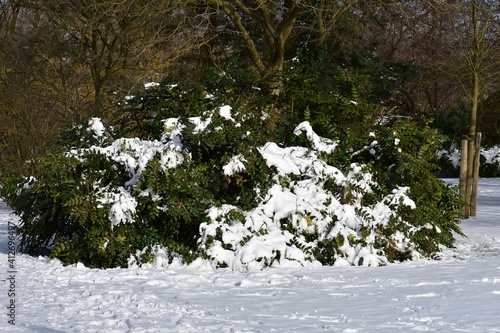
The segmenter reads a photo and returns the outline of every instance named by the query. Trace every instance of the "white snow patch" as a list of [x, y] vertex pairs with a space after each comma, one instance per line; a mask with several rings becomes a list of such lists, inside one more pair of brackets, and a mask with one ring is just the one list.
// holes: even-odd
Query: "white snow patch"
[[232, 116], [231, 113], [232, 107], [228, 105], [223, 105], [225, 106], [220, 107], [219, 111], [219, 115], [223, 118], [227, 120], [233, 121], [233, 122], [235, 121]]
[[301, 123], [295, 128], [294, 133], [295, 135], [299, 135], [305, 131], [307, 139], [313, 144], [314, 149], [319, 150], [317, 151], [328, 153], [332, 153], [335, 149], [338, 144], [338, 141], [334, 141], [330, 139], [326, 138], [320, 137], [315, 133], [311, 126], [309, 122], [306, 121]]
[[118, 193], [111, 192], [107, 192], [103, 191], [102, 196], [98, 200], [102, 205], [110, 204], [109, 218], [112, 227], [117, 225], [120, 223], [132, 223], [135, 221], [135, 217], [137, 202], [133, 196], [131, 195], [129, 191], [122, 187], [120, 187]]
[[93, 133], [93, 137], [97, 139], [98, 138], [104, 137], [105, 127], [102, 123], [100, 118], [91, 118], [88, 123], [88, 126], [87, 131]]
[[223, 168], [224, 174], [228, 176], [231, 176], [237, 173], [244, 171], [246, 168], [244, 164], [244, 162], [248, 162], [247, 161], [243, 156], [242, 154], [238, 154], [238, 155], [232, 157], [228, 164], [226, 164]]
[[[291, 260], [289, 266], [262, 270], [240, 272], [223, 269], [214, 270], [208, 261], [199, 259], [187, 266], [174, 262], [167, 266], [166, 250], [158, 250], [154, 263], [149, 267], [122, 269], [91, 269], [81, 264], [65, 266], [58, 260], [17, 253], [15, 258], [16, 314], [15, 325], [8, 324], [6, 315], [0, 326], [13, 333], [36, 332], [187, 332], [373, 332], [377, 333], [414, 331], [465, 332], [498, 332], [500, 321], [498, 314], [500, 258], [500, 205], [500, 179], [480, 179], [477, 217], [463, 221], [461, 226], [468, 237], [458, 239], [455, 249], [444, 249], [441, 261], [419, 260], [390, 264], [381, 268], [343, 267], [342, 263], [350, 266], [349, 262], [338, 259], [335, 267], [294, 267]], [[10, 225], [19, 223], [4, 203], [0, 202], [0, 269], [4, 272], [11, 270], [8, 250]], [[268, 251], [255, 239], [247, 251]], [[295, 249], [291, 247], [285, 250], [293, 257]], [[10, 301], [5, 288], [3, 303]], [[8, 273], [3, 278], [10, 284]], [[214, 212], [212, 218], [222, 214]], [[234, 257], [234, 252], [227, 255]]]
[[158, 82], [147, 82], [149, 83], [145, 83], [144, 86], [145, 89], [150, 89], [156, 87], [160, 85]]

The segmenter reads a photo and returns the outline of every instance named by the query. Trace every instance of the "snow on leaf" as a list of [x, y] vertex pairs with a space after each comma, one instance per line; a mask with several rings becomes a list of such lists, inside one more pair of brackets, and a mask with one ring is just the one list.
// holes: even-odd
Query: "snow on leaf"
[[131, 195], [129, 191], [122, 187], [120, 187], [117, 192], [109, 192], [105, 190], [106, 189], [101, 190], [100, 196], [98, 200], [101, 204], [110, 205], [109, 213], [108, 217], [110, 221], [112, 227], [117, 225], [120, 223], [131, 223], [135, 222], [135, 218], [137, 203], [136, 199]]
[[237, 173], [244, 171], [246, 168], [243, 162], [247, 162], [247, 160], [243, 157], [242, 153], [232, 157], [228, 164], [226, 164], [223, 168], [224, 174], [228, 176], [231, 176]]
[[408, 197], [407, 192], [409, 191], [409, 187], [400, 187], [398, 186], [395, 190], [394, 188], [392, 195], [389, 195], [386, 200], [392, 205], [396, 205], [402, 202], [402, 204], [411, 208], [411, 209], [415, 209], [416, 207], [415, 203], [412, 199]]
[[294, 133], [297, 136], [304, 132], [306, 133], [306, 137], [312, 144], [315, 149], [321, 152], [324, 152], [329, 154], [333, 152], [338, 145], [338, 141], [334, 141], [330, 139], [321, 137], [316, 134], [312, 128], [309, 122], [306, 121], [301, 123], [295, 128]]
[[265, 145], [265, 146], [258, 149], [261, 154], [269, 166], [273, 166], [277, 168], [279, 174], [285, 175], [290, 174], [298, 175], [305, 170], [305, 167], [309, 165], [307, 156], [308, 150], [307, 148], [299, 147], [293, 147], [281, 148], [276, 143], [270, 142]]
[[88, 123], [88, 126], [87, 131], [91, 133], [93, 133], [93, 137], [97, 139], [98, 138], [100, 138], [104, 136], [105, 128], [103, 124], [102, 123], [100, 118], [91, 118]]
[[155, 82], [148, 82], [150, 83], [145, 83], [144, 86], [145, 89], [148, 89], [156, 87], [160, 85], [159, 83]]
[[223, 118], [227, 120], [229, 120], [233, 122], [235, 121], [232, 116], [231, 113], [232, 107], [228, 105], [223, 105], [225, 106], [220, 107], [219, 111], [219, 115]]
[[204, 119], [201, 117], [190, 117], [188, 120], [195, 125], [195, 129], [193, 130], [193, 134], [197, 134], [202, 132], [211, 124], [212, 120], [212, 118], [210, 117]]

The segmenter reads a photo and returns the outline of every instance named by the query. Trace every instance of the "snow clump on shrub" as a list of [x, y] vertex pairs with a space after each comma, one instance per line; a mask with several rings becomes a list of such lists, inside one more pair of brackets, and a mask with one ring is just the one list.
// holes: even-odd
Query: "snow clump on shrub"
[[304, 122], [297, 127], [295, 133], [299, 134], [306, 128], [307, 136], [317, 150], [300, 147], [280, 147], [274, 143], [268, 143], [259, 149], [267, 164], [275, 170], [272, 178], [273, 184], [261, 202], [252, 210], [244, 211], [235, 206], [226, 205], [210, 208], [207, 213], [211, 221], [200, 226], [201, 234], [200, 245], [207, 257], [218, 266], [229, 267], [234, 270], [261, 269], [267, 266], [304, 266], [321, 264], [319, 247], [325, 243], [335, 243], [335, 247], [331, 249], [332, 261], [335, 265], [354, 265], [377, 266], [388, 263], [385, 251], [382, 245], [390, 243], [397, 251], [407, 251], [411, 243], [409, 237], [397, 233], [386, 237], [379, 233], [392, 221], [398, 221], [397, 211], [400, 204], [415, 208], [414, 202], [406, 195], [408, 188], [396, 188], [393, 193], [370, 205], [363, 205], [364, 196], [372, 194], [377, 185], [372, 179], [372, 174], [364, 171], [362, 165], [352, 164], [350, 170], [345, 174], [335, 167], [328, 164], [320, 158], [320, 151], [332, 152], [333, 142], [317, 136], [308, 123]]

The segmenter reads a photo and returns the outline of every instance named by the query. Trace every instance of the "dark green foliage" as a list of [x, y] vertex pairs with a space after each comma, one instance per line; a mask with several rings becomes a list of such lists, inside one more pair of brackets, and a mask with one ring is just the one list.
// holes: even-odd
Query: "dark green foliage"
[[[334, 155], [329, 157], [333, 165], [348, 167], [350, 163], [350, 154], [354, 148], [365, 144], [366, 135], [369, 131], [383, 116], [387, 109], [377, 106], [382, 105], [393, 96], [391, 90], [386, 90], [383, 95], [379, 94], [378, 90], [382, 80], [389, 81], [388, 76], [382, 77], [372, 69], [368, 67], [367, 59], [360, 55], [356, 56], [358, 60], [354, 64], [348, 61], [341, 55], [337, 54], [326, 46], [316, 49], [303, 48], [296, 61], [292, 62], [287, 78], [286, 90], [281, 103], [288, 106], [287, 113], [284, 117], [288, 119], [290, 133], [294, 126], [303, 121], [309, 121], [318, 135], [329, 138], [339, 140], [339, 147]], [[376, 59], [370, 58], [370, 65], [384, 67], [386, 66]], [[288, 144], [304, 143], [293, 137], [288, 137]]]
[[479, 176], [482, 177], [499, 177], [500, 175], [500, 164], [497, 160], [493, 161], [489, 161], [489, 163], [485, 163], [487, 162], [485, 157], [481, 155], [480, 159], [480, 163]]
[[[180, 254], [187, 263], [199, 254], [200, 225], [209, 221], [207, 209], [229, 204], [246, 213], [260, 204], [271, 186], [277, 182], [286, 189], [310, 176], [301, 175], [273, 178], [276, 174], [266, 163], [257, 149], [270, 140], [286, 145], [312, 146], [303, 136], [292, 135], [294, 126], [307, 119], [321, 136], [340, 141], [333, 154], [320, 153], [320, 159], [348, 174], [352, 163], [363, 165], [363, 174], [349, 176], [352, 182], [341, 185], [320, 175], [317, 184], [330, 192], [341, 205], [354, 205], [357, 218], [366, 222], [353, 234], [330, 237], [314, 232], [300, 232], [292, 237], [287, 247], [298, 249], [325, 264], [333, 264], [345, 242], [364, 247], [374, 246], [391, 261], [409, 259], [414, 249], [427, 256], [439, 251], [439, 245], [453, 246], [453, 232], [459, 233], [457, 214], [459, 206], [455, 191], [436, 178], [435, 154], [444, 138], [426, 124], [411, 119], [383, 118], [378, 108], [363, 100], [361, 96], [364, 78], [322, 60], [326, 55], [316, 51], [308, 55], [290, 74], [282, 97], [272, 97], [257, 89], [232, 87], [226, 77], [213, 84], [220, 95], [210, 96], [200, 88], [187, 91], [165, 83], [145, 89], [122, 103], [117, 126], [98, 136], [81, 124], [66, 132], [60, 142], [60, 152], [48, 154], [38, 161], [33, 180], [11, 178], [2, 190], [7, 202], [21, 217], [22, 249], [34, 253], [47, 250], [66, 264], [81, 262], [92, 267], [125, 267], [132, 257], [140, 264], [152, 260], [157, 245], [168, 248], [170, 259]], [[398, 213], [385, 225], [373, 226], [373, 216], [364, 208], [373, 206], [400, 186], [407, 186], [416, 209], [399, 204]], [[112, 197], [123, 194], [136, 205], [122, 220], [113, 222], [112, 205], [118, 201]], [[365, 191], [356, 183], [364, 173], [372, 173], [377, 184], [370, 193]], [[154, 142], [162, 147], [149, 155], [135, 149], [124, 136], [137, 137], [135, 144], [148, 146]], [[407, 250], [395, 244], [393, 237], [399, 231], [412, 240]], [[226, 171], [225, 167], [237, 156], [244, 159], [244, 169]], [[170, 167], [164, 160], [175, 148], [179, 160]], [[287, 216], [281, 225], [282, 231], [293, 233], [292, 220]], [[309, 224], [327, 212], [317, 212], [314, 218], [308, 213], [301, 217]], [[230, 120], [219, 111], [224, 104], [232, 107]], [[280, 259], [285, 253], [275, 251], [268, 264]], [[224, 238], [221, 233], [212, 236], [204, 246]], [[238, 214], [227, 219], [241, 222], [245, 216]], [[375, 243], [367, 243], [366, 237], [377, 234]], [[166, 128], [166, 118], [178, 119], [170, 122], [175, 128]], [[240, 247], [251, 239], [247, 235]], [[315, 61], [325, 67], [313, 67]], [[381, 119], [390, 119], [380, 126]], [[167, 143], [178, 145], [172, 149]]]
[[497, 145], [500, 143], [500, 116], [499, 118], [500, 110], [500, 90], [497, 90], [488, 94], [484, 101], [480, 105], [480, 109], [478, 115], [478, 121], [477, 128], [478, 132], [482, 132], [483, 136], [482, 141], [484, 146], [488, 146]]
[[[61, 143], [70, 152], [50, 153], [38, 161], [34, 180], [12, 177], [3, 189], [3, 196], [21, 218], [22, 250], [31, 253], [43, 253], [47, 251], [67, 264], [79, 261], [92, 267], [107, 267], [126, 266], [129, 258], [134, 255], [139, 262], [152, 258], [152, 247], [157, 244], [167, 247], [172, 255], [178, 252], [187, 262], [196, 256], [196, 243], [200, 223], [206, 221], [206, 210], [214, 205], [235, 204], [245, 207], [254, 207], [258, 198], [257, 187], [263, 195], [269, 185], [269, 172], [266, 164], [255, 148], [265, 143], [265, 135], [254, 135], [267, 122], [262, 119], [263, 111], [248, 99], [233, 105], [234, 123], [218, 114], [223, 100], [213, 100], [202, 95], [200, 91], [185, 92], [172, 85], [162, 85], [141, 91], [123, 108], [119, 126], [115, 129], [119, 134], [127, 133], [141, 136], [145, 139], [161, 140], [166, 130], [163, 118], [174, 115], [187, 125], [182, 131], [183, 162], [175, 168], [164, 167], [161, 160], [167, 149], [149, 159], [142, 173], [130, 170], [126, 160], [139, 158], [126, 141], [113, 139], [109, 130], [100, 138], [81, 124], [64, 133]], [[128, 192], [137, 204], [131, 221], [111, 225], [109, 195]], [[245, 156], [247, 169], [231, 174], [225, 174], [223, 168], [232, 157], [241, 153]], [[195, 125], [186, 118], [199, 115], [203, 121], [210, 116], [211, 122], [203, 131], [194, 131]], [[114, 147], [109, 155], [99, 148], [88, 150], [95, 145], [99, 147]], [[137, 257], [136, 252], [144, 249], [143, 254]], [[121, 160], [114, 157], [121, 154]]]
[[121, 137], [138, 136], [144, 138], [157, 138], [161, 136], [164, 129], [162, 120], [169, 118], [197, 116], [201, 112], [212, 109], [216, 104], [209, 98], [205, 98], [202, 91], [196, 88], [190, 91], [182, 90], [179, 86], [165, 83], [157, 86], [152, 86], [124, 99], [118, 106], [119, 110], [119, 118], [116, 122], [116, 131]]
[[370, 161], [381, 188], [386, 190], [399, 186], [406, 186], [410, 188], [409, 195], [416, 205], [415, 210], [407, 207], [400, 208], [400, 217], [411, 225], [413, 236], [417, 250], [426, 256], [438, 251], [441, 244], [452, 248], [454, 239], [453, 233], [463, 235], [458, 226], [459, 222], [458, 214], [461, 204], [455, 187], [446, 184], [436, 176], [438, 170], [437, 153], [445, 139], [437, 130], [431, 128], [425, 123], [403, 118], [396, 118], [375, 129], [377, 143], [360, 151], [355, 160], [366, 163]]
[[[107, 216], [107, 211], [97, 204], [95, 188], [115, 185], [123, 181], [111, 163], [97, 154], [89, 153], [83, 161], [62, 153], [49, 153], [39, 161], [37, 170], [36, 179], [23, 180], [19, 178], [11, 179], [11, 183], [3, 189], [3, 195], [7, 202], [21, 218], [21, 249], [29, 253], [39, 253], [47, 250], [52, 250], [51, 255], [59, 257], [64, 263], [72, 263], [79, 260], [94, 267], [111, 266], [119, 266], [119, 250], [114, 250], [109, 254], [102, 256], [102, 248], [107, 240], [116, 248], [116, 237], [109, 238], [111, 234], [111, 229]], [[20, 188], [14, 191], [15, 184], [19, 184]]]
[[293, 119], [295, 127], [297, 120], [306, 120], [312, 124], [318, 134], [325, 137], [342, 136], [356, 129], [350, 124], [362, 127], [363, 123], [370, 121], [371, 115], [362, 108], [362, 112], [357, 105], [360, 100], [360, 92], [359, 88], [362, 83], [363, 78], [352, 74], [349, 70], [338, 65], [334, 62], [332, 56], [325, 47], [315, 50], [303, 49], [296, 61], [292, 62], [290, 71], [287, 75], [287, 84], [284, 98], [293, 101], [293, 113], [297, 118]]

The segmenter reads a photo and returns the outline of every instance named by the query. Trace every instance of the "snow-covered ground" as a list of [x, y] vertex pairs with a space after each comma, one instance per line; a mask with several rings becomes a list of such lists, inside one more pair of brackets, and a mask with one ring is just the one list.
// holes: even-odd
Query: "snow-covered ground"
[[[59, 261], [16, 254], [15, 261], [8, 261], [8, 222], [17, 221], [4, 204], [0, 203], [0, 322], [0, 332], [30, 332], [51, 333], [82, 332], [305, 332], [397, 332], [424, 331], [451, 332], [500, 332], [500, 179], [481, 179], [477, 217], [463, 222], [462, 227], [468, 238], [459, 240], [456, 249], [444, 251], [442, 260], [423, 260], [393, 264], [376, 268], [348, 267], [325, 267], [301, 269], [279, 268], [243, 273], [226, 270], [213, 271], [208, 264], [198, 262], [190, 266], [171, 265], [167, 268], [93, 270], [79, 265], [63, 267]], [[15, 309], [9, 304], [15, 300]]]

